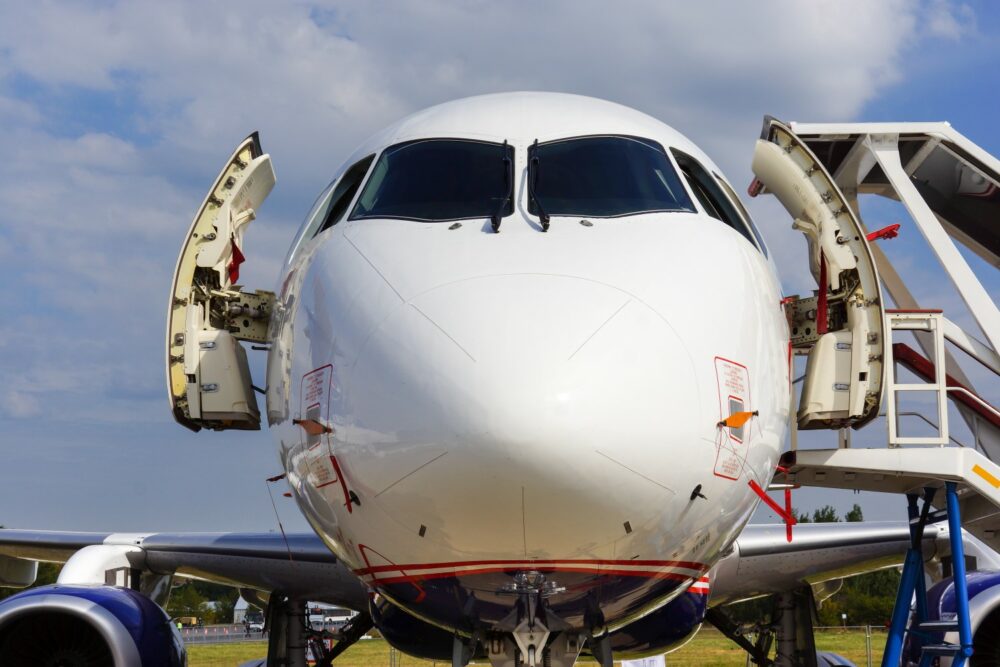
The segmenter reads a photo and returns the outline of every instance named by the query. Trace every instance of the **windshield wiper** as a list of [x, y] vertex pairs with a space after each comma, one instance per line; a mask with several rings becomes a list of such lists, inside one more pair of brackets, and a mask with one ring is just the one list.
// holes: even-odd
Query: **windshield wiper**
[[536, 138], [532, 147], [532, 156], [530, 162], [528, 184], [529, 196], [535, 204], [537, 210], [537, 214], [542, 227], [542, 232], [547, 232], [550, 225], [550, 216], [545, 212], [541, 203], [535, 193], [535, 188], [538, 177], [539, 166], [538, 149], [538, 141]]
[[501, 223], [502, 215], [508, 203], [512, 200], [513, 190], [513, 168], [508, 149], [508, 143], [505, 139], [502, 146], [504, 169], [504, 177], [507, 187], [507, 191], [493, 215], [491, 217], [492, 228], [495, 233], [499, 233], [499, 228]]

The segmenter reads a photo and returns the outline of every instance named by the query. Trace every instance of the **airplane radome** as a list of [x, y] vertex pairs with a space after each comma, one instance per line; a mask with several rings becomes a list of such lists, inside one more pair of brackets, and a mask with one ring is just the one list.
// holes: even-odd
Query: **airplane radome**
[[[330, 660], [373, 626], [401, 651], [462, 666], [474, 659], [500, 666], [572, 665], [582, 653], [609, 667], [613, 658], [662, 653], [696, 633], [711, 606], [788, 589], [788, 581], [823, 581], [898, 555], [910, 535], [906, 526], [803, 526], [804, 542], [789, 547], [784, 526], [746, 526], [775, 470], [790, 418], [792, 344], [778, 277], [768, 249], [731, 185], [710, 158], [682, 134], [650, 116], [611, 102], [565, 94], [509, 93], [462, 99], [415, 113], [368, 139], [339, 167], [294, 238], [273, 292], [240, 290], [239, 265], [254, 248], [250, 226], [276, 179], [256, 134], [238, 145], [199, 210], [183, 243], [168, 307], [166, 366], [171, 409], [180, 424], [193, 429], [270, 429], [293, 497], [316, 534], [86, 534], [9, 531], [0, 540], [3, 583], [25, 585], [34, 579], [25, 559], [68, 560], [57, 591], [24, 594], [0, 605], [0, 659], [8, 620], [41, 609], [99, 609], [91, 643], [115, 665], [177, 665], [184, 649], [161, 611], [173, 577], [193, 576], [239, 585], [245, 597], [267, 608], [270, 664], [305, 665], [305, 644], [317, 659]], [[844, 216], [845, 242], [819, 256], [815, 276], [825, 292], [829, 280], [868, 296], [828, 327], [863, 348], [881, 343], [882, 303], [870, 254], [853, 216]], [[839, 427], [870, 419], [879, 411], [881, 356], [862, 354], [866, 377], [834, 404], [832, 382], [806, 387], [816, 406], [798, 414], [800, 427]], [[360, 612], [332, 648], [301, 621], [308, 599], [340, 604]], [[774, 143], [763, 141], [759, 160], [772, 173], [799, 168]], [[267, 349], [266, 378], [251, 380], [242, 340]], [[798, 195], [775, 178], [765, 184], [785, 202]], [[813, 249], [827, 241], [819, 231], [804, 229]], [[266, 387], [266, 405], [258, 407], [253, 384]]]

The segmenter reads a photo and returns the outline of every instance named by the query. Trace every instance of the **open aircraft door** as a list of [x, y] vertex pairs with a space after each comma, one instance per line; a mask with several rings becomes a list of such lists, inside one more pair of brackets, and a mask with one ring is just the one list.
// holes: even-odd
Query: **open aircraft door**
[[792, 299], [785, 304], [790, 326], [792, 347], [808, 350], [807, 370], [797, 415], [799, 429], [837, 429], [849, 426], [857, 428], [874, 418], [879, 412], [885, 376], [886, 343], [884, 309], [878, 274], [865, 232], [842, 192], [816, 156], [785, 124], [767, 116], [761, 139], [756, 142], [752, 167], [756, 179], [750, 188], [753, 196], [765, 190], [775, 195], [794, 220], [793, 226], [807, 237], [810, 268], [819, 288], [813, 297]]
[[260, 417], [245, 351], [239, 340], [265, 343], [268, 323], [274, 300], [273, 292], [243, 293], [238, 284], [245, 228], [256, 216], [256, 211], [275, 185], [275, 175], [268, 155], [262, 152], [256, 132], [241, 142], [222, 170], [195, 216], [183, 244], [176, 266], [168, 308], [166, 339], [166, 364], [169, 398], [173, 414], [179, 423], [196, 431], [203, 427], [216, 430], [233, 429], [256, 430], [260, 428]]

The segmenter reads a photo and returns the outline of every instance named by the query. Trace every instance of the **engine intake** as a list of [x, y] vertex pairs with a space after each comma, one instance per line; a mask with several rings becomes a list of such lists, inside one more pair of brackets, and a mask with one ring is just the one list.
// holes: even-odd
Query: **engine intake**
[[107, 586], [77, 586], [53, 585], [26, 591], [0, 602], [0, 664], [12, 667], [51, 665], [70, 667], [183, 667], [186, 663], [185, 650], [179, 634], [164, 611], [147, 597], [129, 589]]

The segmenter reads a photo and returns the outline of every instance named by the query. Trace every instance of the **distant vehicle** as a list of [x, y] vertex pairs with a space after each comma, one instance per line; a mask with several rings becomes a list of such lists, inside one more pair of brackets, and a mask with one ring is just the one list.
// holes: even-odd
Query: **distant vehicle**
[[188, 616], [183, 617], [177, 617], [176, 622], [180, 623], [184, 627], [194, 627], [200, 625], [199, 617]]
[[264, 628], [264, 624], [263, 621], [253, 621], [248, 624], [248, 628], [250, 632], [263, 632]]
[[338, 631], [348, 624], [356, 614], [345, 615], [327, 616], [324, 619], [324, 627], [329, 630]]

